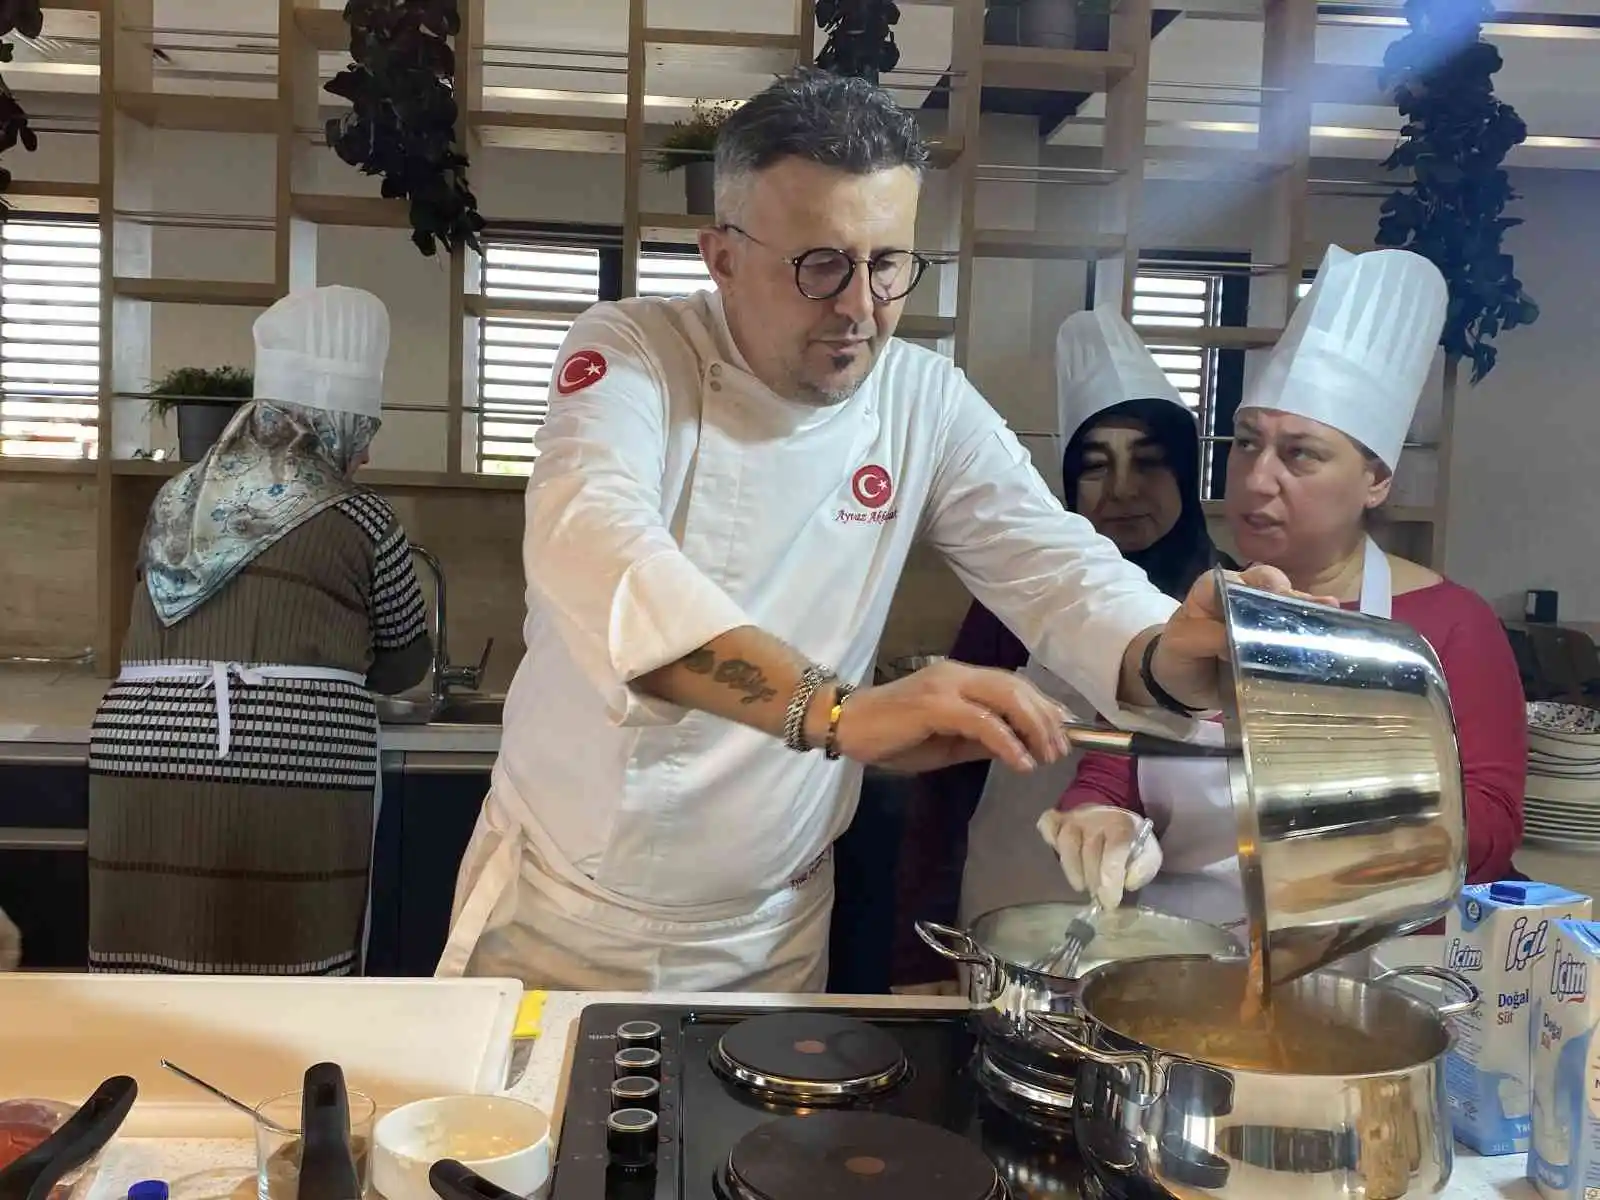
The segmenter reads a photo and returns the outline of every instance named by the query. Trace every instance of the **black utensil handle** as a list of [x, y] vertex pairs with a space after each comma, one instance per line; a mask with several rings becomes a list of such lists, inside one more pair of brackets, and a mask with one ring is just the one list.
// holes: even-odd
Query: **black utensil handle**
[[512, 1193], [477, 1174], [455, 1159], [444, 1159], [434, 1163], [429, 1169], [429, 1181], [435, 1193], [444, 1200], [522, 1200]]
[[1190, 758], [1203, 759], [1226, 758], [1235, 756], [1237, 751], [1230, 747], [1186, 742], [1135, 732], [1129, 735], [1129, 753], [1136, 757]]
[[296, 1200], [359, 1200], [361, 1189], [351, 1141], [348, 1095], [342, 1070], [336, 1063], [320, 1063], [308, 1068], [303, 1079], [301, 1125], [301, 1157]]
[[137, 1082], [129, 1076], [117, 1076], [105, 1080], [64, 1124], [42, 1143], [0, 1171], [0, 1200], [45, 1200], [63, 1176], [87, 1162], [111, 1140], [126, 1118], [137, 1096]]

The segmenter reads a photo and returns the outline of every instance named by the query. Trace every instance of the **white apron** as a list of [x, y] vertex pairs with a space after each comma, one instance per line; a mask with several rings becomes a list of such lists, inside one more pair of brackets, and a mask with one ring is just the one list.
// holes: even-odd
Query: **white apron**
[[[1140, 905], [1226, 927], [1246, 917], [1237, 858], [1237, 837], [1227, 762], [1220, 760], [1141, 758], [1137, 765], [1139, 793], [1145, 813], [1153, 821], [1163, 854], [1162, 872], [1139, 895]], [[1365, 546], [1359, 609], [1365, 614], [1386, 618], [1391, 615], [1391, 571], [1384, 553], [1369, 536]], [[1220, 746], [1224, 730], [1218, 721], [1201, 725], [1196, 741]]]
[[[1034, 827], [1041, 813], [1053, 808], [1074, 778], [1081, 755], [1075, 750], [1053, 764], [1039, 766], [1033, 773], [1017, 773], [996, 762], [988, 771], [983, 792], [969, 825], [958, 920], [964, 927], [986, 912], [1015, 904], [1070, 900], [1073, 896], [1054, 851], [1037, 834]], [[1083, 716], [1086, 703], [1072, 688], [1032, 658], [1019, 672], [1038, 688]]]

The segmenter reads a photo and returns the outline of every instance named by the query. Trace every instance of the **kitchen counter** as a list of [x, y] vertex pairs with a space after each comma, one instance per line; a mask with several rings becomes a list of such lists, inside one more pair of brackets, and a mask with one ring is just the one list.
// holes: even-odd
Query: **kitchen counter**
[[[0, 663], [0, 755], [7, 744], [26, 746], [87, 747], [94, 712], [109, 683], [84, 667]], [[468, 727], [456, 726], [384, 725], [379, 735], [382, 750], [409, 753], [462, 753], [492, 756], [498, 751], [501, 733], [499, 726]]]
[[[171, 1200], [253, 1200], [255, 1159], [251, 1142], [120, 1139], [108, 1148], [96, 1178], [82, 1200], [121, 1200], [130, 1184], [148, 1178], [166, 1179], [171, 1186]], [[507, 1093], [539, 1107], [557, 1119], [562, 1106], [565, 1066], [578, 1015], [590, 1003], [728, 1004], [765, 1007], [875, 1004], [885, 1008], [962, 1008], [963, 1000], [910, 996], [859, 997], [839, 996], [639, 994], [617, 993], [552, 993], [545, 1004], [541, 1035], [519, 1080]], [[1523, 1155], [1483, 1159], [1458, 1146], [1455, 1171], [1445, 1195], [1452, 1200], [1537, 1200], [1538, 1193], [1524, 1177]]]

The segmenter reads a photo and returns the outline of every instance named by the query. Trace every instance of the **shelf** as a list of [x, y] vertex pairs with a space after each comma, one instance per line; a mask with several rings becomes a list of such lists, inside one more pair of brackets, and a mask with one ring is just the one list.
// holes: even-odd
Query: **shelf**
[[267, 308], [282, 296], [277, 284], [246, 281], [216, 281], [181, 279], [155, 279], [119, 277], [113, 280], [113, 292], [116, 296], [156, 303], [235, 306]]
[[295, 8], [294, 19], [295, 25], [300, 34], [318, 51], [332, 53], [347, 52], [350, 44], [350, 31], [341, 9], [300, 6]]
[[1256, 349], [1269, 348], [1277, 343], [1282, 331], [1275, 328], [1223, 326], [1206, 327], [1168, 326], [1140, 324], [1135, 327], [1146, 345], [1179, 346], [1195, 346], [1220, 349]]
[[705, 71], [723, 70], [762, 75], [781, 75], [792, 71], [797, 66], [800, 44], [798, 36], [789, 34], [662, 28], [645, 28], [644, 33], [646, 67], [690, 67]]
[[44, 476], [93, 477], [97, 470], [97, 462], [91, 459], [72, 459], [7, 455], [0, 458], [0, 480]]
[[40, 7], [47, 13], [52, 10], [59, 11], [92, 13], [100, 14], [102, 6], [102, 0], [44, 0]]
[[955, 318], [935, 316], [907, 314], [901, 317], [896, 329], [895, 336], [905, 339], [922, 341], [939, 340], [954, 336], [956, 323]]
[[373, 228], [411, 229], [407, 202], [376, 197], [298, 193], [291, 197], [291, 208], [294, 215], [304, 220], [321, 225]]
[[933, 169], [943, 170], [952, 168], [963, 153], [964, 143], [960, 137], [951, 136], [930, 139], [927, 145], [930, 157], [929, 165]]
[[1146, 171], [1145, 178], [1196, 181], [1221, 180], [1262, 180], [1291, 167], [1294, 161], [1288, 156], [1252, 148], [1238, 148], [1223, 146], [1193, 147], [1167, 146], [1146, 147], [1145, 158], [1147, 165], [1154, 168]]
[[640, 213], [640, 236], [642, 241], [695, 242], [700, 231], [710, 227], [714, 222], [714, 217], [708, 215], [664, 213]]
[[1044, 233], [1023, 230], [979, 229], [974, 234], [974, 258], [985, 258], [1092, 261], [1120, 253], [1126, 248], [1126, 237], [1113, 234], [1098, 234]]
[[117, 108], [124, 114], [144, 124], [159, 128], [196, 131], [269, 134], [277, 133], [279, 114], [276, 101], [268, 98], [198, 95], [174, 93], [122, 93], [117, 96]]
[[983, 87], [1094, 94], [1104, 92], [1134, 69], [1134, 60], [1131, 55], [1106, 52], [991, 45], [983, 46]]
[[168, 478], [173, 477], [192, 464], [174, 460], [134, 459], [119, 459], [112, 462], [112, 474], [119, 476]]
[[592, 302], [579, 300], [567, 301], [547, 299], [527, 299], [485, 296], [480, 294], [470, 294], [463, 297], [465, 315], [493, 319], [546, 319], [554, 321], [568, 321], [592, 308]]
[[564, 114], [479, 110], [469, 114], [469, 123], [482, 145], [514, 149], [602, 153], [621, 153], [625, 146], [625, 119]]
[[13, 208], [26, 212], [75, 214], [93, 216], [99, 212], [100, 190], [98, 183], [44, 181], [38, 180], [13, 180], [6, 192], [7, 200]]

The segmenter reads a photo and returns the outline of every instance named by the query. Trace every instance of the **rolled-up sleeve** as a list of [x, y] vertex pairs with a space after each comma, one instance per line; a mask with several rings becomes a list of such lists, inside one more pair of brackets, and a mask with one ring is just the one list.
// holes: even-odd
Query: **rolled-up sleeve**
[[[540, 453], [527, 488], [523, 556], [532, 639], [537, 616], [547, 617], [582, 671], [604, 695], [612, 720], [625, 725], [666, 724], [681, 718], [684, 710], [635, 690], [633, 680], [677, 660], [729, 630], [752, 623], [741, 607], [685, 557], [666, 524], [662, 498], [668, 411], [666, 382], [633, 323], [618, 310], [601, 306], [576, 321], [555, 360], [546, 422], [536, 437]], [[562, 379], [581, 383], [562, 395]]]
[[1124, 654], [1131, 640], [1149, 627], [1164, 624], [1178, 608], [1085, 519], [1064, 509], [1035, 470], [1029, 454], [985, 400], [965, 380], [953, 385], [949, 419], [926, 520], [928, 536], [976, 598], [999, 617], [1049, 670], [1074, 687], [1103, 717], [1122, 727], [1178, 732], [1192, 725], [1149, 710], [1124, 710], [1117, 699]]

